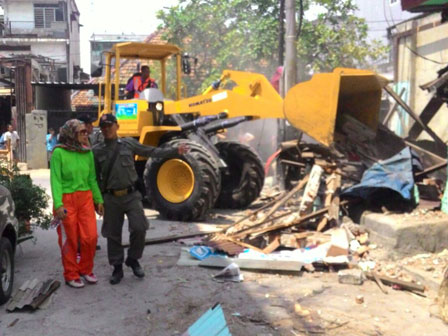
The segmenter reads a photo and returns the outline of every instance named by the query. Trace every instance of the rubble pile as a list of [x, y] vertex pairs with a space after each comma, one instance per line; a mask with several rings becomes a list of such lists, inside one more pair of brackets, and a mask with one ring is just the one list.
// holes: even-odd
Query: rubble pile
[[[210, 250], [202, 257], [198, 257], [194, 247], [189, 251], [193, 257], [201, 260], [199, 266], [218, 267], [225, 267], [232, 264], [242, 269], [256, 269], [268, 271], [299, 271], [304, 269], [311, 272], [318, 270], [341, 271], [338, 275], [340, 283], [360, 285], [367, 279], [375, 281], [383, 292], [388, 293], [384, 285], [389, 285], [396, 289], [404, 289], [423, 294], [425, 288], [400, 266], [378, 263], [371, 255], [370, 251], [376, 249], [376, 245], [369, 242], [369, 233], [366, 228], [354, 223], [349, 216], [351, 208], [360, 202], [360, 198], [348, 197], [343, 198], [341, 190], [346, 190], [362, 183], [367, 171], [362, 159], [353, 155], [345, 155], [348, 159], [343, 159], [325, 147], [307, 144], [299, 147], [295, 146], [293, 150], [300, 151], [300, 156], [281, 159], [294, 169], [286, 171], [286, 180], [290, 190], [282, 191], [270, 190], [259, 207], [245, 212], [242, 218], [221, 231], [210, 235], [200, 243]], [[405, 148], [399, 155], [400, 164], [408, 164], [406, 173], [412, 177], [410, 183], [397, 186], [392, 185], [391, 190], [409, 196], [412, 204], [414, 183], [413, 179], [412, 152]], [[432, 211], [425, 208], [412, 211], [407, 216], [424, 216]], [[395, 163], [395, 157], [384, 161], [384, 166], [389, 162]], [[427, 185], [436, 185], [430, 179]], [[225, 263], [222, 258], [228, 258]], [[283, 144], [287, 147], [292, 144]]]

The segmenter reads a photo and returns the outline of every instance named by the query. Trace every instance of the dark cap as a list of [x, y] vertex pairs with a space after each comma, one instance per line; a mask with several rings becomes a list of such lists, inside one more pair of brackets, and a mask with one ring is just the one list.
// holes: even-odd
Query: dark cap
[[116, 117], [112, 114], [103, 114], [100, 119], [99, 126], [101, 127], [105, 126], [109, 124], [117, 123], [117, 121]]
[[93, 118], [86, 114], [84, 115], [82, 115], [78, 117], [78, 120], [82, 121], [83, 123], [88, 124], [93, 123], [96, 119]]

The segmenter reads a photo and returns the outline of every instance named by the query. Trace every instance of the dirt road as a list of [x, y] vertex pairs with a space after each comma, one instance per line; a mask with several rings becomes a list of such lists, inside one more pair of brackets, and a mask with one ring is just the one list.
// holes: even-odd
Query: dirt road
[[[375, 284], [369, 281], [360, 286], [338, 284], [336, 273], [304, 273], [296, 275], [243, 272], [245, 279], [240, 283], [218, 283], [211, 278], [218, 270], [201, 268], [195, 266], [181, 267], [176, 265], [182, 247], [176, 243], [147, 246], [142, 262], [147, 276], [143, 279], [136, 279], [129, 269], [125, 269], [125, 277], [119, 285], [112, 286], [107, 282], [112, 269], [107, 263], [105, 238], [100, 238], [101, 249], [95, 259], [95, 270], [100, 283], [76, 290], [63, 284], [52, 297], [47, 307], [32, 313], [7, 313], [2, 306], [0, 312], [0, 335], [49, 335], [79, 336], [84, 335], [161, 335], [180, 335], [209, 308], [217, 302], [221, 303], [232, 335], [376, 335], [399, 336], [448, 335], [448, 327], [438, 319], [430, 316], [430, 311], [438, 311], [433, 304], [432, 292], [425, 298], [406, 292], [390, 290], [388, 295], [383, 294]], [[15, 289], [27, 280], [35, 278], [42, 280], [53, 278], [62, 281], [62, 269], [55, 231], [37, 231], [35, 244], [29, 241], [19, 246], [16, 257]], [[179, 225], [171, 222], [151, 220], [154, 228], [147, 233], [149, 237], [157, 230], [168, 232]], [[48, 176], [41, 172], [33, 178], [44, 186], [48, 186]], [[354, 299], [359, 295], [364, 296], [364, 304], [358, 304]], [[124, 240], [128, 240], [126, 229]], [[151, 219], [155, 215], [148, 212]]]

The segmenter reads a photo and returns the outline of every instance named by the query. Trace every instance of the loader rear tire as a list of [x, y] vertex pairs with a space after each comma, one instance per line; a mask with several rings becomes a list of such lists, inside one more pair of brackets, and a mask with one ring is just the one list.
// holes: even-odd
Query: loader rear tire
[[148, 159], [144, 173], [144, 177], [147, 194], [152, 203], [154, 208], [159, 212], [161, 216], [169, 220], [188, 221], [198, 220], [203, 218], [209, 209], [213, 207], [220, 192], [221, 184], [221, 177], [219, 171], [218, 164], [205, 147], [197, 143], [184, 139], [175, 139], [163, 144], [160, 148], [177, 148], [180, 143], [185, 143], [190, 147], [190, 151], [185, 155], [174, 154], [159, 158], [152, 158]]
[[222, 185], [221, 192], [216, 203], [216, 207], [221, 208], [239, 209], [244, 208], [251, 204], [254, 200], [258, 198], [263, 187], [265, 175], [263, 165], [261, 160], [257, 153], [250, 147], [236, 142], [228, 141], [230, 142], [220, 142], [215, 145], [219, 151], [221, 157], [227, 165], [227, 169], [223, 171], [221, 175]]

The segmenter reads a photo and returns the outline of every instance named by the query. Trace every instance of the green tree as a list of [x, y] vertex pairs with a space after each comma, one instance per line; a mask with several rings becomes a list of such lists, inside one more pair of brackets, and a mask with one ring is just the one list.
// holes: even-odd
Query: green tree
[[[258, 72], [270, 77], [278, 64], [279, 28], [279, 0], [180, 0], [178, 5], [158, 12], [158, 17], [163, 23], [159, 28], [163, 30], [165, 40], [178, 45], [186, 52], [199, 59], [192, 74], [185, 80], [188, 94], [196, 94], [198, 89], [202, 90], [219, 77], [223, 69], [229, 69]], [[304, 0], [304, 10], [308, 9], [311, 3], [320, 5], [324, 12], [311, 22], [304, 18], [301, 33], [297, 47], [297, 55], [301, 70], [304, 74], [310, 71], [328, 71], [338, 66], [355, 67], [363, 67], [385, 55], [386, 48], [375, 41], [367, 42], [367, 26], [364, 20], [354, 16], [355, 7], [352, 0]]]

